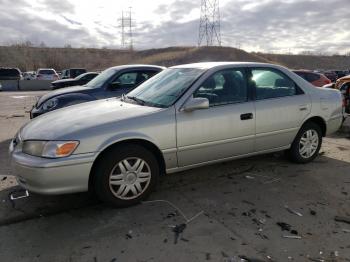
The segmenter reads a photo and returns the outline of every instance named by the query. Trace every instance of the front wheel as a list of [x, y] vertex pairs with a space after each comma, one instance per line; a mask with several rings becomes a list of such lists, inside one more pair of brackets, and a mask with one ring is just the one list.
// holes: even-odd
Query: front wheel
[[94, 178], [94, 186], [96, 194], [101, 200], [109, 203], [117, 207], [126, 207], [138, 203], [147, 197], [155, 187], [159, 174], [159, 169], [157, 161], [153, 154], [149, 151], [141, 146], [129, 144], [123, 144], [125, 145], [113, 148], [105, 153], [99, 160], [95, 169]]
[[293, 162], [300, 163], [306, 163], [310, 162], [317, 156], [322, 144], [322, 135], [321, 128], [316, 124], [311, 122], [303, 125], [294, 140], [291, 147], [287, 152], [290, 158]]

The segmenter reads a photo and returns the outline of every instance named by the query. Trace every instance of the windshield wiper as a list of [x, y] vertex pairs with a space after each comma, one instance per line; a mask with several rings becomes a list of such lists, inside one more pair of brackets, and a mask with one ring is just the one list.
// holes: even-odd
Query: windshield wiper
[[145, 101], [134, 96], [124, 96], [127, 98], [136, 102], [141, 105], [145, 105], [146, 101]]

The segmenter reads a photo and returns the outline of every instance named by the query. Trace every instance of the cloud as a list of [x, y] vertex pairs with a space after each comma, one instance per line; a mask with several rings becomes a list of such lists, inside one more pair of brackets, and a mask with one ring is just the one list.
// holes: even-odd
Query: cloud
[[67, 0], [42, 0], [39, 2], [43, 5], [46, 10], [50, 10], [53, 13], [74, 13], [75, 9], [75, 6]]
[[[347, 8], [349, 0], [255, 0], [223, 0], [220, 7], [221, 13], [221, 23], [222, 43], [227, 46], [239, 46], [250, 51], [291, 52], [311, 51], [329, 53], [350, 51], [350, 32], [348, 28], [350, 21]], [[117, 28], [117, 17], [105, 20], [104, 16], [108, 7], [103, 0], [91, 10], [78, 8], [86, 1], [81, 2], [70, 0], [18, 0], [15, 7], [10, 0], [0, 0], [0, 9], [5, 10], [0, 17], [0, 42], [28, 40], [39, 43], [43, 41], [48, 45], [60, 46], [69, 43], [73, 46], [117, 46], [120, 42], [120, 28]], [[133, 33], [136, 48], [151, 48], [178, 45], [196, 45], [198, 40], [199, 14], [199, 0], [174, 0], [165, 5], [162, 1], [154, 1], [153, 13], [148, 14], [136, 13], [134, 17], [137, 25]], [[148, 5], [147, 1], [134, 0], [134, 4], [142, 10], [142, 5]], [[116, 9], [116, 15], [121, 10]]]

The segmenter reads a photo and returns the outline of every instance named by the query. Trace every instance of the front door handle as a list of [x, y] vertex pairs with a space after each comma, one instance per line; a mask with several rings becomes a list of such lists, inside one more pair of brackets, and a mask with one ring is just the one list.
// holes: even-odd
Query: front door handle
[[253, 113], [244, 113], [246, 114], [241, 114], [240, 117], [241, 120], [246, 120], [253, 119]]

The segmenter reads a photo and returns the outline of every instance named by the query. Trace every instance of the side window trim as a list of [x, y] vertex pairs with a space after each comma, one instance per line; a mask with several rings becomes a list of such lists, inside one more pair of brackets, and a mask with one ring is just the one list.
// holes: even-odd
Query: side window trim
[[[280, 70], [275, 68], [269, 67], [248, 67], [246, 68], [247, 72], [246, 77], [247, 75], [247, 80], [249, 87], [249, 88], [251, 91], [252, 96], [252, 100], [257, 101], [267, 100], [272, 99], [279, 99], [281, 98], [305, 94], [304, 92], [299, 86], [296, 82], [283, 72]], [[257, 90], [256, 86], [253, 86], [249, 78], [250, 77], [252, 77], [252, 71], [255, 70], [266, 70], [266, 69], [271, 71], [273, 72], [277, 72], [281, 75], [286, 78], [290, 81], [294, 83], [296, 94], [287, 96], [273, 97], [269, 98], [261, 99], [258, 100], [256, 94]]]

